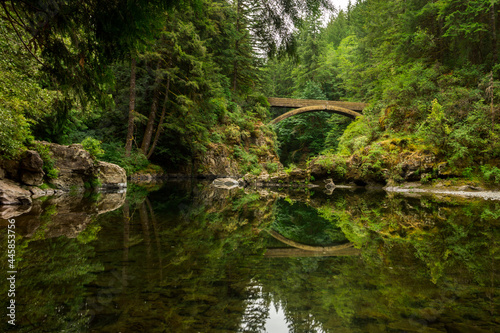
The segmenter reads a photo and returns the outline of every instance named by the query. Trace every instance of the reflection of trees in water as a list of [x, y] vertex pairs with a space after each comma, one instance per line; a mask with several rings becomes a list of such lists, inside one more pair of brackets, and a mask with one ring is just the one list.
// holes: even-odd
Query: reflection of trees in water
[[309, 245], [320, 246], [324, 246], [346, 242], [345, 236], [337, 225], [336, 218], [326, 219], [319, 214], [316, 209], [304, 203], [298, 202], [291, 202], [281, 199], [276, 202], [274, 220], [270, 228], [283, 236], [297, 242]]
[[[500, 281], [498, 269], [498, 254], [500, 236], [499, 203], [478, 200], [474, 201], [455, 198], [438, 199], [429, 197], [411, 198], [390, 195], [384, 197], [376, 204], [370, 196], [353, 197], [348, 200], [332, 200], [332, 204], [319, 208], [323, 216], [328, 217], [330, 213], [340, 218], [339, 224], [349, 240], [363, 249], [363, 260], [371, 270], [379, 270], [377, 275], [368, 275], [366, 279], [373, 279], [372, 285], [378, 287], [369, 289], [358, 298], [360, 303], [382, 292], [385, 298], [377, 302], [381, 310], [373, 313], [385, 317], [389, 314], [399, 313], [402, 318], [390, 318], [389, 324], [403, 330], [431, 326], [442, 331], [446, 325], [453, 327], [453, 322], [466, 326], [460, 330], [467, 331], [467, 325], [483, 325], [488, 328], [500, 325], [493, 315], [492, 308], [497, 314], [500, 309], [499, 292], [491, 292]], [[357, 275], [348, 266], [342, 276]], [[352, 293], [343, 297], [355, 302], [356, 295]], [[360, 311], [353, 311], [351, 317], [359, 316]], [[479, 294], [478, 301], [472, 301]], [[344, 285], [352, 287], [350, 283]]]
[[[13, 328], [17, 332], [51, 332], [78, 331], [85, 326], [89, 319], [85, 306], [86, 300], [86, 285], [91, 283], [96, 273], [103, 270], [103, 264], [90, 260], [95, 255], [94, 246], [86, 242], [99, 230], [98, 225], [94, 222], [76, 238], [69, 238], [62, 236], [41, 241], [37, 234], [33, 236], [38, 239], [18, 239], [16, 250], [17, 269], [16, 290], [16, 327], [6, 326], [6, 320], [0, 324], [0, 331], [6, 332]], [[3, 289], [6, 284], [2, 284], [2, 295], [7, 295], [7, 291]], [[0, 237], [2, 244], [8, 243], [4, 239]], [[42, 232], [46, 230], [42, 228]]]
[[264, 294], [262, 290], [262, 286], [254, 281], [250, 281], [250, 282], [246, 289], [247, 296], [244, 303], [246, 307], [242, 317], [242, 326], [239, 331], [242, 332], [265, 332], [265, 326], [267, 321], [270, 317], [269, 312], [272, 305], [269, 295]]
[[463, 201], [459, 199], [406, 198], [397, 196], [373, 195], [360, 196], [347, 193], [336, 193], [328, 203], [313, 204], [325, 219], [336, 221], [348, 238], [364, 251], [362, 258], [311, 258], [262, 260], [259, 264], [255, 278], [263, 288], [263, 294], [283, 305], [290, 325], [290, 331], [303, 332], [314, 332], [314, 328], [326, 332], [385, 331], [447, 331], [468, 332], [474, 329], [497, 330], [500, 324], [497, 314], [500, 310], [498, 255], [500, 232], [500, 204], [483, 201]]
[[412, 199], [375, 194], [361, 195], [335, 190], [332, 196], [310, 203], [323, 219], [339, 228], [349, 241], [363, 250], [361, 257], [266, 258], [262, 256], [271, 242], [266, 234], [257, 232], [273, 222], [275, 196], [262, 197], [255, 193], [206, 191], [195, 186], [189, 190], [174, 188], [144, 196], [131, 196], [122, 211], [111, 212], [91, 223], [80, 239], [57, 238], [32, 242], [25, 254], [19, 297], [28, 306], [20, 311], [37, 327], [26, 324], [25, 332], [34, 327], [56, 332], [69, 327], [76, 331], [123, 332], [134, 331], [157, 332], [258, 332], [263, 330], [271, 307], [277, 304], [284, 310], [290, 332], [427, 331], [466, 330], [473, 325], [492, 330], [500, 326], [497, 315], [500, 311], [498, 260], [500, 205], [490, 202], [437, 201], [433, 199]]
[[[106, 234], [110, 236], [105, 243], [101, 243], [99, 248], [109, 263], [127, 258], [126, 268], [128, 281], [123, 281], [123, 290], [115, 294], [110, 307], [106, 307], [99, 315], [110, 320], [91, 321], [91, 329], [108, 332], [138, 330], [152, 332], [215, 331], [235, 331], [240, 326], [247, 296], [246, 287], [250, 278], [246, 278], [250, 268], [243, 263], [248, 255], [254, 255], [248, 261], [257, 260], [265, 249], [257, 231], [271, 215], [274, 197], [264, 198], [239, 192], [229, 196], [225, 193], [214, 193], [209, 189], [205, 192], [195, 188], [196, 195], [192, 196], [181, 190], [153, 195], [150, 200], [132, 202], [128, 213], [124, 213], [125, 219], [130, 216], [130, 223], [122, 225], [128, 232], [113, 232], [119, 224], [110, 220], [103, 221]], [[112, 276], [104, 274], [94, 283], [102, 288], [108, 284]], [[210, 205], [210, 198], [215, 199], [215, 207]], [[129, 239], [128, 246], [123, 247], [125, 239]], [[157, 200], [168, 195], [168, 200]]]

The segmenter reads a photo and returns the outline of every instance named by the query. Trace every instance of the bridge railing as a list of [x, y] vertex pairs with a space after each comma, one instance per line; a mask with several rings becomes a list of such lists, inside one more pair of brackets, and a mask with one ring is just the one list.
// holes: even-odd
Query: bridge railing
[[327, 106], [335, 106], [359, 112], [363, 110], [367, 105], [366, 103], [351, 102], [339, 101], [317, 100], [303, 99], [279, 98], [273, 98], [271, 97], [267, 99], [271, 106], [277, 107], [292, 108], [300, 108], [305, 107], [322, 105]]

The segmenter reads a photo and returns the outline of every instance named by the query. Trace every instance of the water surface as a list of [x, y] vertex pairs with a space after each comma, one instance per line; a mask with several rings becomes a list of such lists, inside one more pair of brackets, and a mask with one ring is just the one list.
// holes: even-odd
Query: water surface
[[[39, 201], [31, 212], [15, 217], [18, 228], [17, 257], [17, 332], [387, 332], [500, 332], [500, 208], [498, 202], [442, 197], [409, 197], [381, 192], [336, 190], [330, 195], [300, 191], [290, 192], [254, 191], [246, 189], [219, 190], [202, 183], [168, 183], [154, 191], [131, 190], [127, 196], [78, 198]], [[6, 222], [2, 220], [2, 252], [6, 254]], [[10, 331], [5, 319], [0, 326], [0, 331]], [[2, 296], [7, 294], [7, 285], [2, 285]]]

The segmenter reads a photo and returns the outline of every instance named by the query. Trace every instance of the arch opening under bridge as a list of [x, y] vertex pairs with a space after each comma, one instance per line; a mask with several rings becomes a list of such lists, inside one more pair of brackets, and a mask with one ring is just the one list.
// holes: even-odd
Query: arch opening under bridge
[[323, 111], [342, 115], [354, 119], [362, 115], [360, 112], [367, 106], [363, 103], [336, 101], [310, 100], [299, 99], [279, 98], [268, 98], [268, 101], [272, 107], [296, 108], [277, 117], [270, 122], [270, 124], [275, 124], [283, 120], [296, 115], [304, 113]]

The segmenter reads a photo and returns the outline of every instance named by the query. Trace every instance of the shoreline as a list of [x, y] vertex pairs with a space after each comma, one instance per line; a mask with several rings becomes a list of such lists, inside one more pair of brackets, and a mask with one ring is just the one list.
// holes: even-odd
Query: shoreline
[[444, 189], [436, 188], [436, 186], [428, 188], [429, 187], [420, 188], [421, 184], [407, 183], [400, 186], [387, 186], [383, 188], [386, 192], [391, 193], [414, 194], [418, 195], [423, 194], [439, 195], [450, 196], [456, 196], [466, 198], [479, 198], [485, 200], [500, 200], [500, 191], [496, 190], [486, 190], [481, 188], [473, 189], [463, 189], [464, 186], [458, 188]]

